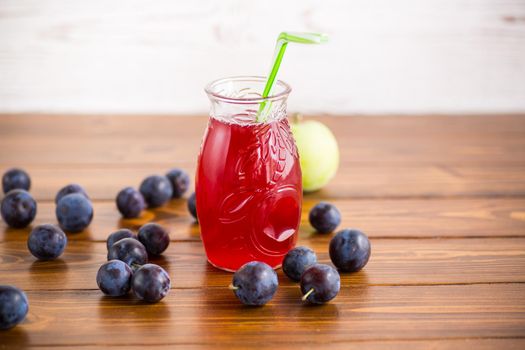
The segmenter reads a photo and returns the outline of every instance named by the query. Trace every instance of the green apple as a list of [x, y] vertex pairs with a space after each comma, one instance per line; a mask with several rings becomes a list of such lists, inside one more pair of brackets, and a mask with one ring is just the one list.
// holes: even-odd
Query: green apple
[[302, 173], [303, 191], [308, 192], [319, 190], [331, 180], [337, 171], [339, 163], [339, 148], [335, 137], [329, 128], [321, 122], [313, 120], [303, 121], [297, 116], [292, 119], [291, 126], [292, 132], [298, 148]]

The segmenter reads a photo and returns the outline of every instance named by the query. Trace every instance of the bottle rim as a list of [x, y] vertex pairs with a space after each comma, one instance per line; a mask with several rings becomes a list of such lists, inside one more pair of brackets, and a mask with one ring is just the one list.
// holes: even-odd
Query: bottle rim
[[276, 101], [284, 99], [289, 95], [292, 89], [289, 84], [281, 80], [275, 80], [274, 90], [278, 90], [279, 92], [264, 98], [258, 93], [250, 92], [248, 97], [229, 96], [223, 93], [223, 90], [219, 91], [216, 91], [216, 87], [227, 82], [255, 82], [264, 84], [267, 78], [262, 76], [234, 76], [232, 77], [228, 77], [215, 80], [206, 85], [204, 89], [209, 98], [212, 99], [228, 103], [243, 104], [259, 104], [268, 101]]

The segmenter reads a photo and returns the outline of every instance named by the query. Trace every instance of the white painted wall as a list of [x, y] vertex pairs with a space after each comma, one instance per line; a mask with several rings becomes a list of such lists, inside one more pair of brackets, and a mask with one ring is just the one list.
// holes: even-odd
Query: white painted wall
[[205, 113], [209, 105], [202, 89], [209, 80], [230, 75], [255, 74], [264, 75], [268, 68], [276, 35], [282, 30], [322, 31], [331, 35], [331, 43], [323, 47], [289, 46], [280, 76], [294, 87], [289, 107], [293, 111], [339, 113], [416, 113], [525, 112], [525, 0], [298, 0], [294, 1], [204, 0], [0, 0], [0, 112], [36, 111], [40, 112]]

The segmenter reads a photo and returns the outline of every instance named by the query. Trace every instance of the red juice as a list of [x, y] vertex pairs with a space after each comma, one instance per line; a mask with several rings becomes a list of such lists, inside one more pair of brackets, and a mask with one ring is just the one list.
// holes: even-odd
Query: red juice
[[218, 119], [211, 116], [201, 148], [196, 175], [196, 199], [201, 235], [209, 262], [218, 268], [234, 271], [247, 262], [256, 260], [264, 262], [275, 268], [281, 265], [283, 257], [296, 243], [300, 220], [302, 195], [301, 174], [297, 150], [286, 117], [265, 123], [251, 123], [239, 121]]

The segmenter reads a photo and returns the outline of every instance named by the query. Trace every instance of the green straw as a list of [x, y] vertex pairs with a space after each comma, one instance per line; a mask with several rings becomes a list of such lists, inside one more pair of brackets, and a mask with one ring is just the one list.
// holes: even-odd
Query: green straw
[[[283, 58], [287, 46], [289, 42], [304, 44], [320, 44], [328, 41], [328, 35], [318, 33], [296, 32], [281, 32], [277, 39], [273, 61], [272, 67], [267, 80], [262, 96], [264, 98], [268, 97], [270, 94]], [[266, 120], [266, 114], [265, 108], [268, 101], [264, 101], [260, 105], [256, 120], [258, 123]]]

